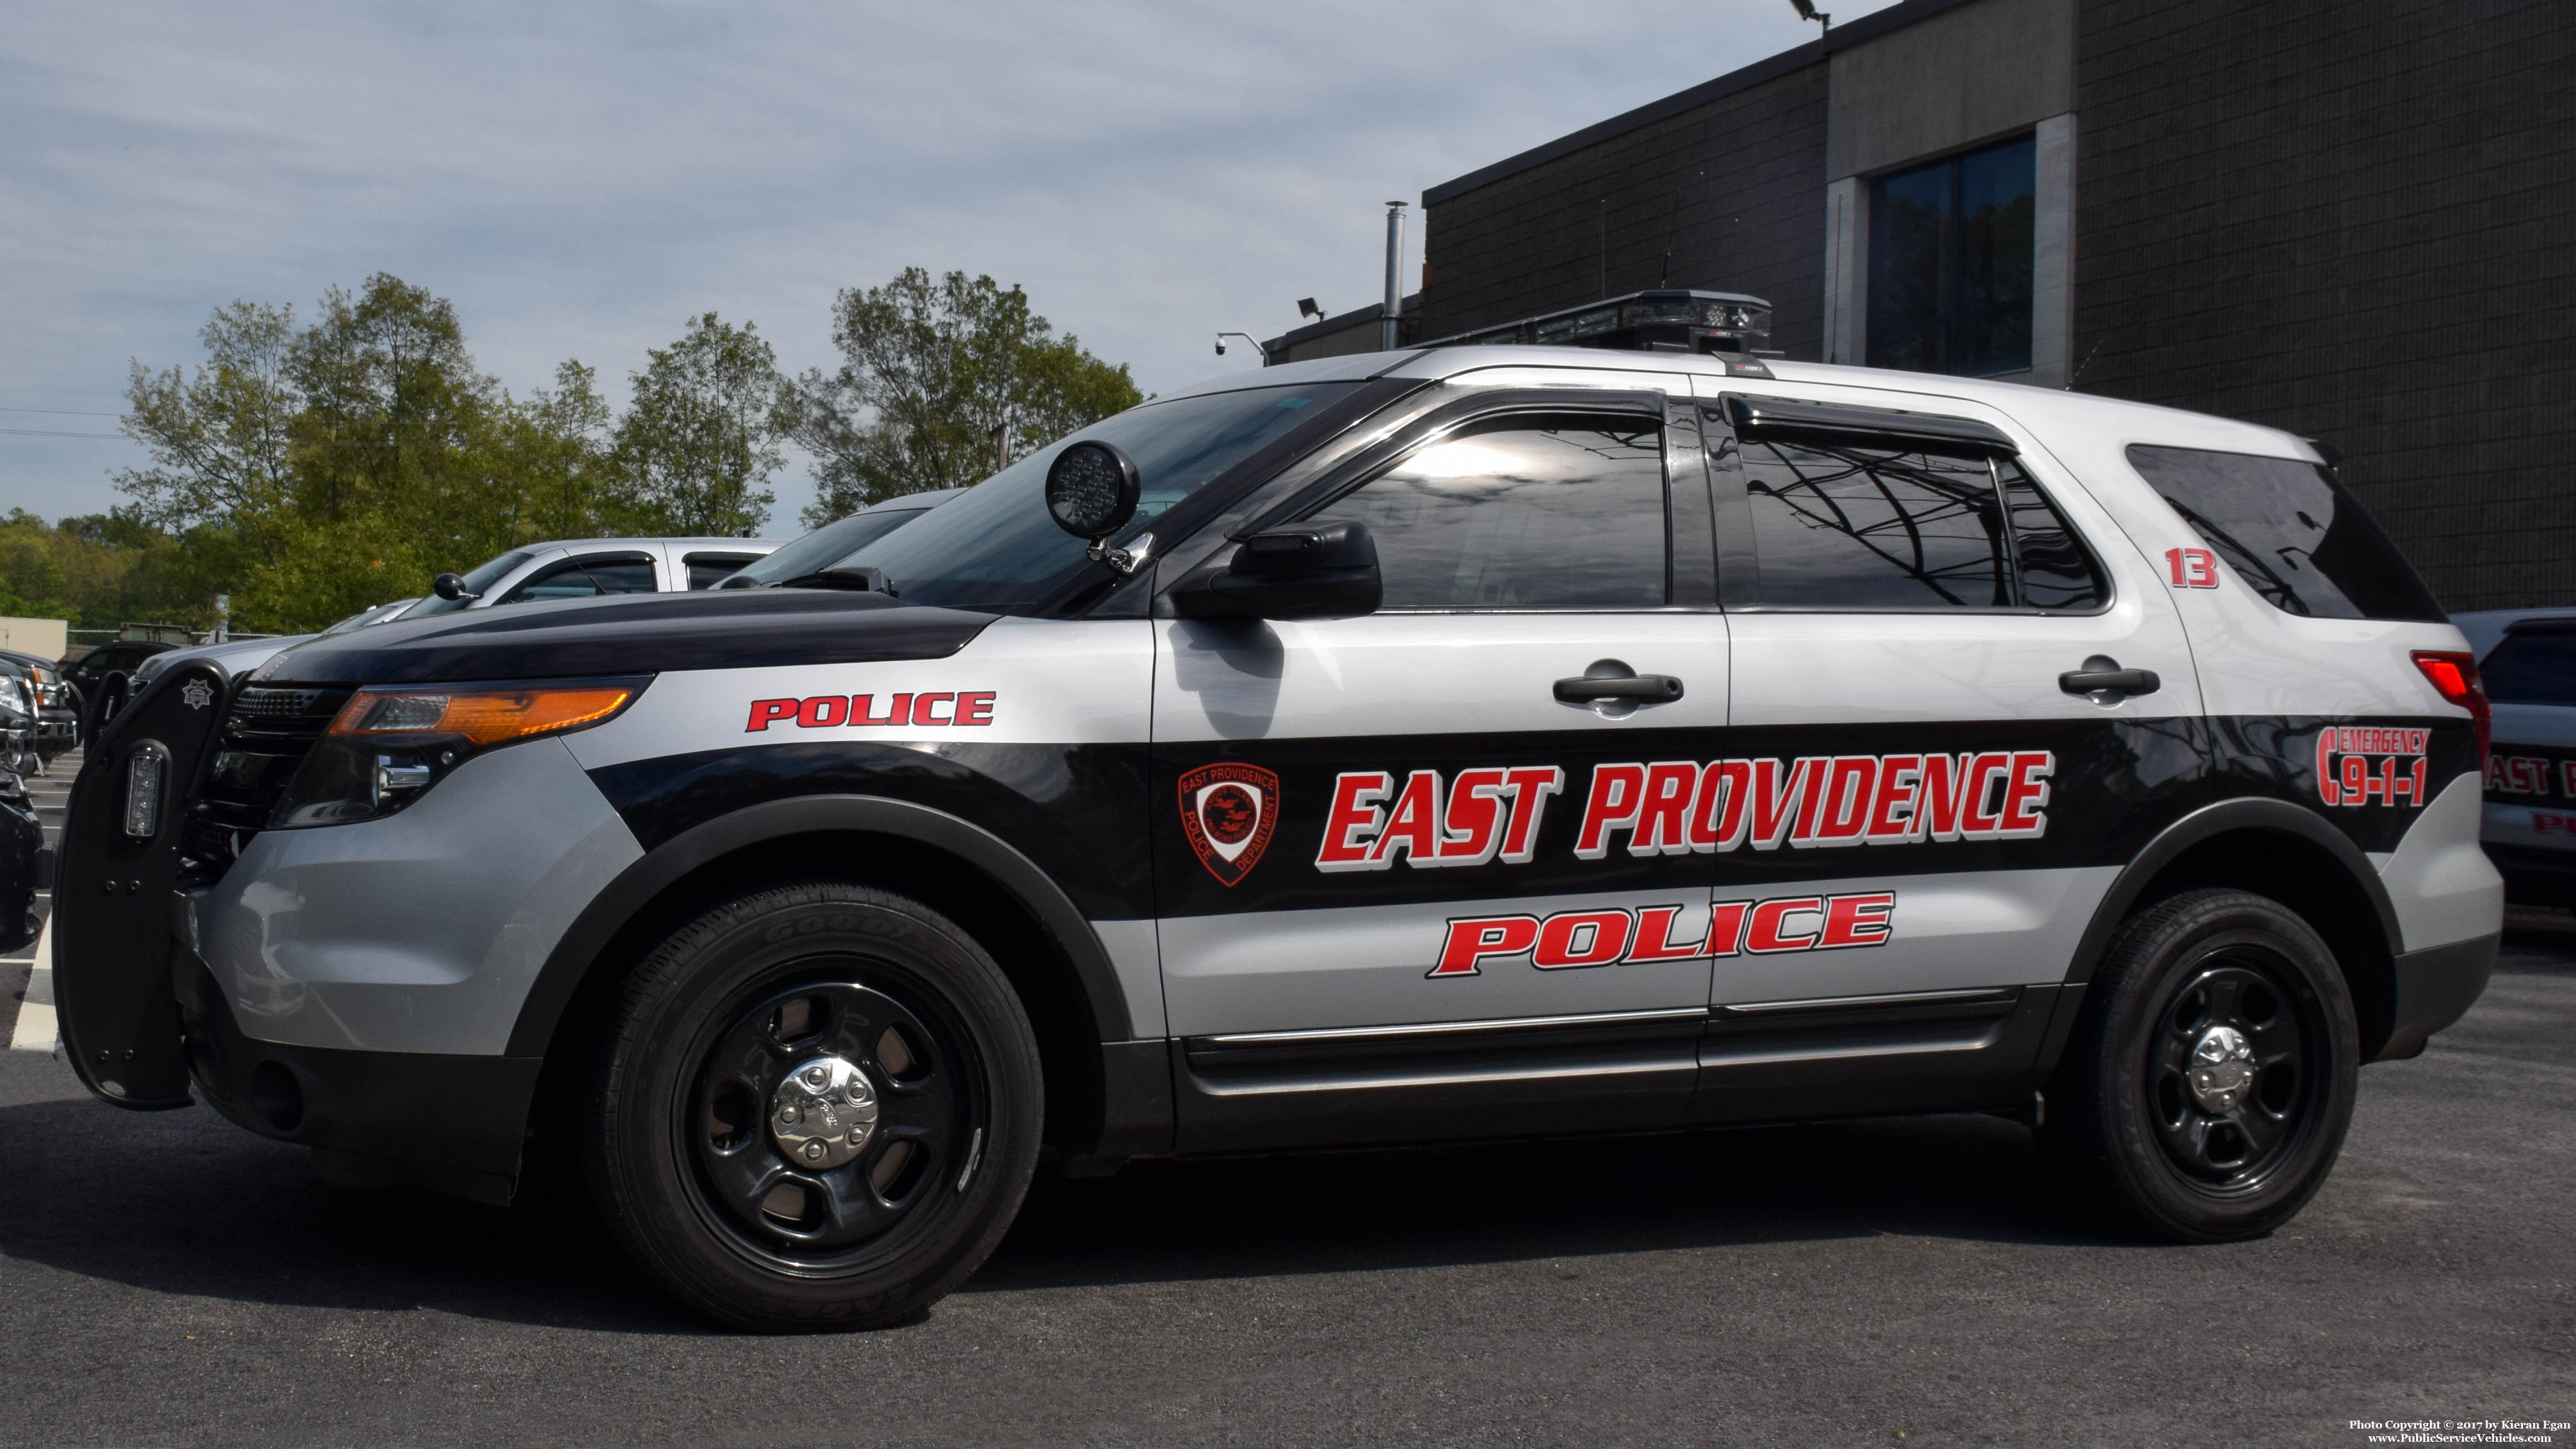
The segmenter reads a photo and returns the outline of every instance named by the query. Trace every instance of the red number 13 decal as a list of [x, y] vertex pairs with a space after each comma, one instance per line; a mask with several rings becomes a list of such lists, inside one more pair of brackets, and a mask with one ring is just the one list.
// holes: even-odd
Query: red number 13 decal
[[2168, 549], [2164, 555], [2169, 567], [2173, 586], [2180, 588], [2215, 588], [2219, 584], [2215, 556], [2209, 549]]

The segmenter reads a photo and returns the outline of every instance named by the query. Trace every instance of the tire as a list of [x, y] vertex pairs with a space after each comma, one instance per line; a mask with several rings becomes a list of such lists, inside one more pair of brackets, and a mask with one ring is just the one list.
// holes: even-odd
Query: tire
[[2323, 1185], [2346, 1135], [2356, 1095], [2359, 1057], [2355, 1011], [2333, 953], [2303, 919], [2272, 899], [2240, 891], [2203, 888], [2160, 901], [2125, 922], [2096, 970], [2061, 1064], [2047, 1088], [2040, 1144], [2069, 1184], [2128, 1225], [2156, 1239], [2204, 1243], [2258, 1238], [2292, 1218]]
[[853, 884], [809, 883], [766, 889], [729, 902], [676, 932], [635, 969], [604, 1026], [574, 1113], [585, 1173], [602, 1220], [636, 1261], [684, 1302], [736, 1327], [773, 1332], [863, 1329], [910, 1321], [959, 1285], [986, 1259], [1019, 1210], [1042, 1139], [1042, 1074], [1032, 1028], [1002, 971], [968, 933], [915, 900]]

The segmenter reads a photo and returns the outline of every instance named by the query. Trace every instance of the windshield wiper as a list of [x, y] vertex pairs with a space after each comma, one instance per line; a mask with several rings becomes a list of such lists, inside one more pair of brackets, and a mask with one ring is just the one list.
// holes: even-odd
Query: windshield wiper
[[875, 592], [883, 594], [891, 598], [900, 596], [881, 569], [871, 565], [822, 570], [782, 581], [771, 587], [792, 588], [815, 588]]

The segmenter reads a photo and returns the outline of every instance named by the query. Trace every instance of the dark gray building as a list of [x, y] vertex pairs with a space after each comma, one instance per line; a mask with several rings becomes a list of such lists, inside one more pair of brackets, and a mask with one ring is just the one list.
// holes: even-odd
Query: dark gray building
[[[2535, 0], [1908, 0], [1778, 56], [1426, 190], [1423, 288], [1403, 306], [1407, 339], [1431, 339], [1657, 285], [1752, 293], [1775, 304], [1773, 345], [1793, 357], [2020, 379], [2251, 419], [2326, 440], [2345, 454], [2344, 472], [2454, 610], [2576, 599], [2576, 245], [2576, 3]], [[1374, 306], [1277, 338], [1274, 361], [1376, 348]]]

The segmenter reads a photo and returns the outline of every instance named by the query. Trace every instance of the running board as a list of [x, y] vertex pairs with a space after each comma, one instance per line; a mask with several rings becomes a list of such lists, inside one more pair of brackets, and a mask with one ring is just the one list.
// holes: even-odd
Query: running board
[[2060, 988], [2052, 984], [1731, 1004], [1709, 1007], [1331, 1029], [1202, 1035], [1173, 1041], [1183, 1152], [1329, 1142], [1418, 1140], [1669, 1126], [1692, 1121], [1774, 1120], [1995, 1106], [2022, 1093]]

